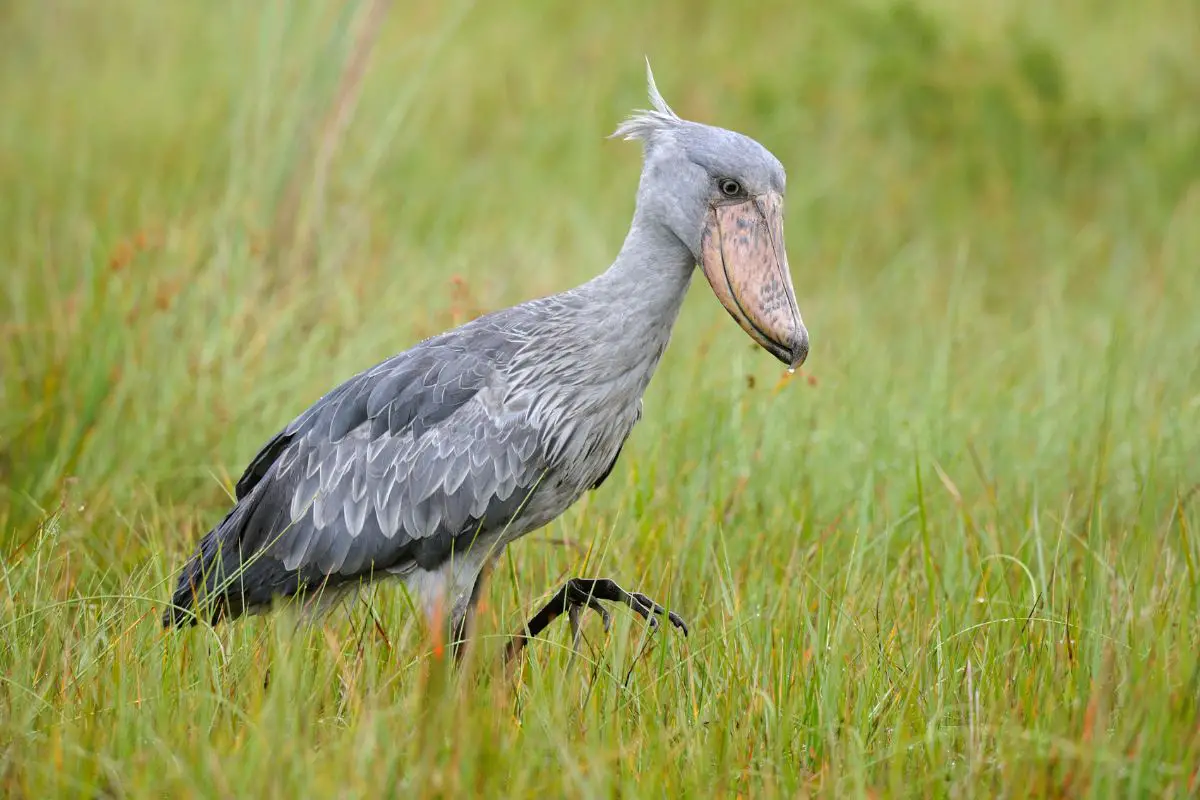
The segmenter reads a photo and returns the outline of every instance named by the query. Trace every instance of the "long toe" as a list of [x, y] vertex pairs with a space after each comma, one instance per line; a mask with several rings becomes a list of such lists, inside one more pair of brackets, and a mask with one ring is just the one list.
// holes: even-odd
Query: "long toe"
[[666, 609], [644, 594], [636, 592], [627, 592], [610, 579], [589, 579], [573, 578], [568, 580], [549, 602], [529, 620], [524, 629], [515, 633], [505, 649], [505, 662], [509, 661], [528, 644], [531, 639], [537, 637], [552, 621], [566, 611], [568, 615], [576, 650], [581, 636], [580, 613], [585, 606], [601, 615], [606, 632], [610, 629], [611, 615], [600, 602], [615, 602], [623, 604], [645, 619], [653, 630], [660, 626], [659, 616], [665, 616], [673, 626], [688, 635], [688, 627], [679, 615]]
[[612, 619], [610, 612], [594, 598], [589, 598], [588, 606], [598, 614], [600, 615], [603, 627], [606, 633], [610, 631]]
[[683, 632], [685, 636], [688, 635], [688, 627], [682, 618], [674, 612], [669, 611], [644, 594], [635, 592], [629, 594], [631, 602], [630, 607], [649, 620], [652, 628], [657, 628], [658, 622], [657, 618], [650, 615], [655, 614], [666, 616], [672, 624]]

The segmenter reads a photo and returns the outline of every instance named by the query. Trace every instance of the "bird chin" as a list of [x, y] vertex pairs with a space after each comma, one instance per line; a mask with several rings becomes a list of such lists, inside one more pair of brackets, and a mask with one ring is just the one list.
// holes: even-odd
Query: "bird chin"
[[710, 207], [701, 236], [701, 267], [715, 295], [733, 318], [752, 339], [791, 369], [804, 362], [808, 352], [808, 336], [798, 308], [784, 246], [783, 232], [782, 197], [772, 193], [739, 202], [724, 203]]

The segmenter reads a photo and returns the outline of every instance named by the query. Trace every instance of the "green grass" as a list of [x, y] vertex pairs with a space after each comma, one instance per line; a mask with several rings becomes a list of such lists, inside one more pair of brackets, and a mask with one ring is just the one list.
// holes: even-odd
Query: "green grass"
[[[1187, 0], [1019, 2], [639, 3], [394, 4], [376, 36], [363, 82], [345, 76], [365, 48], [362, 3], [0, 3], [0, 791], [6, 796], [753, 796], [1195, 796], [1200, 779], [1200, 15]], [[512, 547], [485, 596], [475, 659], [453, 680], [399, 586], [298, 635], [283, 616], [165, 636], [156, 623], [176, 568], [227, 507], [232, 484], [259, 444], [337, 381], [471, 315], [571, 286], [608, 266], [628, 225], [640, 161], [635, 145], [603, 139], [644, 98], [643, 53], [679, 113], [754, 135], [789, 169], [787, 246], [813, 355], [790, 381], [697, 283], [614, 477], [548, 528]], [[624, 612], [608, 637], [591, 618], [587, 657], [570, 664], [565, 625], [534, 645], [514, 682], [497, 668], [504, 635], [569, 574], [608, 575], [660, 597], [690, 620], [693, 636], [649, 635]], [[328, 127], [331, 106], [358, 93], [345, 128]]]

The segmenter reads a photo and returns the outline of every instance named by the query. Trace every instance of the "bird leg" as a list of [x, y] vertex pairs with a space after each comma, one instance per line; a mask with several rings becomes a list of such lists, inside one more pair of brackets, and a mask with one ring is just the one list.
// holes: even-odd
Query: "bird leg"
[[476, 578], [468, 601], [459, 618], [453, 621], [451, 627], [451, 640], [450, 649], [456, 665], [461, 664], [465, 657], [470, 629], [472, 627], [476, 609], [480, 600], [484, 586], [500, 556], [503, 552], [503, 548], [499, 548], [481, 568]]
[[574, 578], [567, 581], [548, 603], [527, 622], [523, 629], [514, 634], [506, 649], [505, 660], [510, 661], [532, 638], [537, 636], [565, 611], [571, 623], [576, 644], [579, 637], [578, 621], [580, 610], [586, 606], [600, 613], [608, 631], [611, 616], [597, 601], [617, 602], [627, 606], [646, 620], [652, 629], [657, 629], [659, 622], [655, 615], [665, 615], [673, 625], [688, 634], [687, 625], [678, 614], [668, 611], [645, 595], [637, 592], [627, 592], [610, 579], [588, 579]]

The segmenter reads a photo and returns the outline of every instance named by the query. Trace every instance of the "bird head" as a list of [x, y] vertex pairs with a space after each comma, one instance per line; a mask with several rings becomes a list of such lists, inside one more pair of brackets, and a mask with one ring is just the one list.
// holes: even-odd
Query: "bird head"
[[643, 142], [645, 157], [638, 193], [638, 211], [646, 218], [664, 226], [688, 248], [720, 302], [751, 338], [789, 367], [797, 367], [808, 357], [809, 341], [797, 303], [786, 254], [783, 229], [786, 176], [780, 161], [758, 142], [740, 133], [683, 119], [673, 112], [658, 90], [647, 61], [648, 92], [652, 109], [639, 111], [621, 124], [612, 136]]

